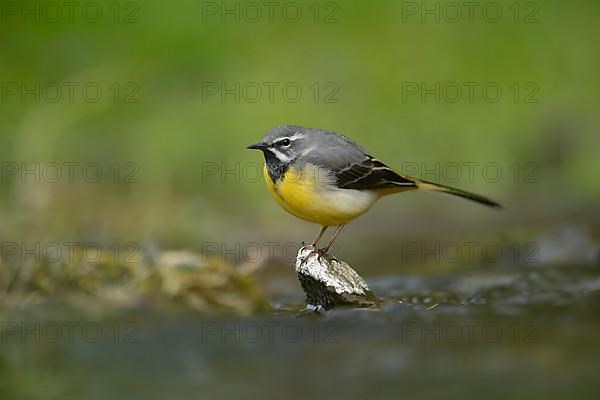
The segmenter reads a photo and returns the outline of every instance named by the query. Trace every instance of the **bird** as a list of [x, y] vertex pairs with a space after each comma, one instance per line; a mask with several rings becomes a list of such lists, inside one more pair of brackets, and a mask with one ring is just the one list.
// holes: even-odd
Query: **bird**
[[310, 246], [316, 249], [319, 242], [328, 228], [337, 227], [328, 244], [320, 251], [327, 253], [344, 227], [350, 222], [368, 211], [374, 203], [384, 196], [418, 189], [443, 193], [462, 198], [493, 208], [501, 208], [500, 204], [485, 197], [448, 186], [407, 176], [394, 170], [373, 156], [361, 146], [348, 137], [331, 131], [294, 125], [282, 125], [268, 131], [258, 143], [247, 146], [247, 148], [262, 151], [265, 161], [263, 172], [268, 189], [278, 204], [289, 213], [301, 219], [320, 225], [320, 231]]

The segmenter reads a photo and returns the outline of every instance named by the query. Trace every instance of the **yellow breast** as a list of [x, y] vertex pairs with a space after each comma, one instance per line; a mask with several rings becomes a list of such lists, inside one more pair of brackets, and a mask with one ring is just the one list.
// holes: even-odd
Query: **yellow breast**
[[325, 226], [333, 226], [347, 223], [356, 218], [368, 210], [371, 206], [380, 196], [372, 191], [362, 191], [337, 188], [330, 177], [324, 176], [322, 171], [308, 164], [301, 171], [293, 166], [286, 172], [283, 178], [274, 183], [265, 167], [264, 174], [267, 185], [272, 195], [281, 207], [296, 217]]

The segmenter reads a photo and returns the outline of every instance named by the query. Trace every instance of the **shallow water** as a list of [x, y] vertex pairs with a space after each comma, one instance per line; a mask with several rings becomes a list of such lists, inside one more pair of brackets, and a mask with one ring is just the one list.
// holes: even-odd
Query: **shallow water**
[[[0, 357], [1, 398], [159, 399], [189, 396], [196, 398], [305, 398], [318, 395], [334, 398], [451, 398], [597, 398], [600, 388], [597, 377], [600, 364], [600, 311], [600, 270], [594, 266], [534, 267], [476, 269], [434, 277], [380, 277], [368, 280], [372, 290], [385, 301], [380, 309], [337, 309], [322, 315], [304, 312], [297, 282], [289, 275], [270, 296], [275, 310], [268, 314], [245, 316], [209, 316], [187, 311], [155, 311], [140, 309], [82, 318], [75, 311], [48, 305], [13, 310], [4, 320]], [[66, 324], [77, 323], [70, 339]], [[57, 331], [63, 336], [55, 341]]]

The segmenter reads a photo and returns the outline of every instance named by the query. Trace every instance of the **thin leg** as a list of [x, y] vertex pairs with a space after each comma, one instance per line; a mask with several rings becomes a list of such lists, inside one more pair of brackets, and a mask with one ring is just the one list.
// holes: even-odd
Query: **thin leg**
[[320, 231], [318, 235], [312, 243], [311, 245], [313, 246], [313, 247], [317, 245], [318, 241], [320, 240], [327, 229], [329, 227], [325, 226], [322, 226]]
[[338, 235], [342, 230], [345, 225], [342, 224], [337, 227], [331, 239], [327, 245], [323, 250], [326, 254], [336, 239]]

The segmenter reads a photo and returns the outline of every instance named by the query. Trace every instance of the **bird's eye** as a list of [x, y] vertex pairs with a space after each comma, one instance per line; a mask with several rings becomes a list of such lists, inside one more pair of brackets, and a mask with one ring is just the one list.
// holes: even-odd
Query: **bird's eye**
[[291, 140], [287, 138], [279, 142], [281, 146], [286, 147], [290, 146], [291, 142]]

